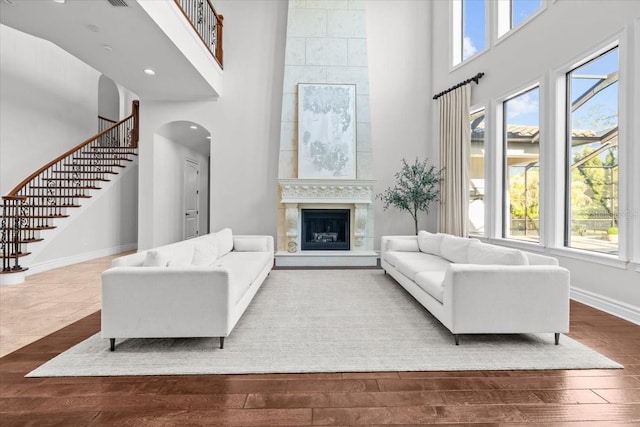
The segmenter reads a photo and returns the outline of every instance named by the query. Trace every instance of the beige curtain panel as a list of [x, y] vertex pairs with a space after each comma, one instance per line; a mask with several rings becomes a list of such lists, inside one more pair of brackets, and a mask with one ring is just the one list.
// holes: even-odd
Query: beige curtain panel
[[440, 165], [443, 170], [443, 182], [441, 183], [439, 231], [445, 233], [463, 237], [467, 236], [469, 168], [470, 130], [470, 84], [464, 85], [445, 94], [440, 97], [440, 128], [439, 132], [440, 146]]

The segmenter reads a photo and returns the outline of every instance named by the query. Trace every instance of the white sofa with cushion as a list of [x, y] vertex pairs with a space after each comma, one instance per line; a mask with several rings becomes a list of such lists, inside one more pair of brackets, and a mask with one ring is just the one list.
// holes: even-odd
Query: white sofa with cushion
[[418, 236], [382, 236], [381, 249], [381, 267], [389, 274], [446, 327], [454, 334], [455, 344], [459, 344], [459, 334], [516, 333], [554, 333], [557, 345], [561, 333], [569, 332], [569, 271], [559, 266], [555, 258], [484, 243], [478, 240], [420, 231]]
[[224, 337], [228, 336], [273, 267], [274, 255], [274, 245], [272, 236], [234, 236], [229, 228], [218, 232], [121, 257], [114, 260], [111, 268], [102, 273], [102, 337], [110, 339], [111, 351], [115, 350], [115, 338], [212, 337], [220, 337], [220, 349], [224, 344]]

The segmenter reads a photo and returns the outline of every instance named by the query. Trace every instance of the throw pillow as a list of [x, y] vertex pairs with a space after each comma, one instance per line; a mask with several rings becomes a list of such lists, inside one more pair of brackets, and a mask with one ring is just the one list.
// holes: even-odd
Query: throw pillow
[[498, 265], [528, 265], [528, 258], [522, 251], [515, 249], [502, 247], [480, 242], [474, 242], [468, 246], [468, 262], [471, 264]]
[[234, 245], [232, 231], [230, 228], [226, 228], [221, 230], [215, 234], [218, 239], [219, 246], [218, 247], [218, 257], [222, 257], [228, 253], [233, 249], [233, 243]]
[[156, 267], [160, 266], [165, 267], [168, 263], [167, 257], [163, 254], [155, 250], [148, 250], [146, 253], [145, 258], [143, 262], [143, 267]]
[[234, 247], [233, 247], [235, 251], [250, 252], [264, 252], [268, 251], [267, 239], [260, 237], [242, 237], [234, 239]]
[[191, 261], [191, 265], [208, 265], [217, 259], [218, 255], [218, 243], [217, 239], [213, 238], [208, 238], [199, 242], [194, 246], [194, 250], [193, 257]]
[[443, 258], [455, 263], [468, 263], [468, 253], [467, 249], [470, 243], [476, 240], [449, 235], [444, 235], [442, 241], [440, 251]]
[[420, 251], [424, 253], [440, 256], [441, 254], [440, 248], [444, 234], [439, 233], [437, 234], [430, 233], [426, 231], [420, 230], [418, 236], [418, 243]]
[[418, 240], [413, 239], [390, 239], [387, 243], [387, 251], [411, 252], [419, 252]]

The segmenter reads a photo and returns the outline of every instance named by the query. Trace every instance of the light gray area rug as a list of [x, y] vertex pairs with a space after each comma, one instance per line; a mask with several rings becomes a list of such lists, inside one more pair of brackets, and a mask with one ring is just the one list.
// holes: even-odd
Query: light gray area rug
[[455, 346], [452, 334], [437, 321], [398, 284], [381, 270], [273, 270], [220, 351], [218, 338], [152, 339], [117, 340], [116, 352], [110, 352], [108, 340], [96, 334], [46, 363], [27, 375], [31, 377], [52, 376], [94, 376], [141, 375], [279, 373], [328, 372], [490, 370], [618, 368], [619, 364], [563, 335], [559, 346], [553, 345], [553, 334], [495, 335], [461, 335], [461, 345]]

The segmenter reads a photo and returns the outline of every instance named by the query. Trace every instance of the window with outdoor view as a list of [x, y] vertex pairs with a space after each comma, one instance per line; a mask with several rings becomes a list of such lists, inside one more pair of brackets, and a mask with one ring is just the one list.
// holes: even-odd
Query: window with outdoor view
[[618, 107], [619, 85], [618, 79], [619, 59], [617, 47], [568, 72], [566, 77], [567, 89], [567, 193], [565, 245], [572, 248], [611, 254], [618, 254]]
[[542, 0], [498, 0], [497, 4], [498, 12], [498, 36], [501, 36], [519, 25], [536, 12], [542, 7]]
[[485, 209], [484, 201], [485, 189], [485, 178], [484, 174], [485, 168], [485, 110], [481, 109], [470, 114], [471, 137], [470, 158], [469, 166], [470, 176], [469, 190], [468, 225], [469, 234], [476, 235], [484, 235]]
[[511, 239], [539, 242], [540, 165], [539, 88], [537, 87], [514, 96], [503, 102], [504, 177], [503, 181], [504, 189], [504, 204], [503, 237]]
[[485, 0], [462, 0], [462, 26], [463, 30], [462, 47], [462, 59], [463, 61], [479, 52], [483, 50], [485, 46]]
[[473, 56], [485, 48], [486, 34], [485, 0], [460, 0], [452, 2], [453, 8], [453, 64], [455, 65]]

